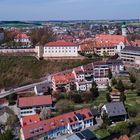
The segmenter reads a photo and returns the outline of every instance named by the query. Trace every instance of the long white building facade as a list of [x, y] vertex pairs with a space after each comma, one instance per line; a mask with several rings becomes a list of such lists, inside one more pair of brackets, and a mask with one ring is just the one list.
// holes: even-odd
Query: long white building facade
[[36, 46], [36, 49], [38, 58], [61, 58], [65, 57], [64, 58], [68, 57], [69, 58], [78, 57], [79, 55], [78, 53], [79, 47], [78, 45], [72, 42], [68, 42], [63, 40], [59, 40], [61, 41], [51, 42], [49, 43], [44, 46]]

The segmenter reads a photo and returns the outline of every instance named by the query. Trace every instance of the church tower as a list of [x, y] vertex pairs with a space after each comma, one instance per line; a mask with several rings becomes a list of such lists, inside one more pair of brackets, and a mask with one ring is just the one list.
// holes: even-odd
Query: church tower
[[126, 23], [123, 23], [121, 29], [122, 27], [122, 34], [123, 36], [127, 36], [127, 32]]

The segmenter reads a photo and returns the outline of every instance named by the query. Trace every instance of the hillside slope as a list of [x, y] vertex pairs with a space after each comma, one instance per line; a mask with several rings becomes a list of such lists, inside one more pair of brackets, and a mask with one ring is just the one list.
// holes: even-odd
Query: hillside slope
[[55, 60], [42, 60], [40, 61], [33, 57], [29, 56], [0, 56], [0, 88], [5, 88], [13, 86], [19, 86], [29, 83], [35, 82], [39, 80], [40, 78], [50, 74], [54, 73], [68, 69], [84, 64], [91, 62], [93, 61], [91, 60], [63, 60], [59, 61]]

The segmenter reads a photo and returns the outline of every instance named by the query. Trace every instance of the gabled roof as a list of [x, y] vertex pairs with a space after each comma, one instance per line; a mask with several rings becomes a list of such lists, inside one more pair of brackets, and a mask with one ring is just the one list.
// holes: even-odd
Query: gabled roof
[[51, 118], [47, 120], [45, 120], [32, 124], [24, 126], [22, 128], [25, 139], [31, 138], [40, 134], [42, 134], [51, 130], [67, 125], [69, 122], [70, 126], [71, 124], [75, 124], [79, 122], [78, 121], [75, 114], [79, 114], [84, 115], [83, 119], [86, 120], [92, 119], [95, 117], [93, 116], [92, 115], [90, 109], [86, 108], [84, 109], [78, 110], [74, 112], [70, 112], [62, 115]]
[[76, 46], [78, 45], [72, 42], [69, 42], [64, 40], [60, 40], [55, 42], [50, 42], [45, 45], [44, 47], [47, 46], [51, 47], [51, 46], [55, 47], [56, 46], [67, 46], [65, 47], [70, 46], [68, 47], [72, 46]]
[[69, 72], [57, 74], [53, 76], [53, 78], [56, 84], [67, 84], [75, 79], [74, 75], [71, 70], [70, 72], [69, 70]]
[[16, 39], [29, 39], [29, 37], [25, 34], [18, 34], [16, 37]]
[[39, 115], [37, 114], [33, 115], [26, 116], [21, 118], [23, 123], [23, 126], [35, 123], [40, 121]]
[[22, 108], [27, 107], [39, 106], [44, 105], [51, 105], [52, 103], [52, 99], [50, 95], [42, 95], [44, 96], [39, 96], [27, 97], [23, 97], [18, 99], [18, 107]]
[[135, 47], [131, 46], [127, 46], [120, 52], [126, 52], [131, 54], [132, 53], [140, 53], [140, 47], [135, 46], [137, 47]]
[[126, 135], [122, 135], [124, 136], [120, 136], [119, 140], [129, 140], [129, 137]]
[[118, 116], [122, 115], [126, 115], [127, 113], [125, 108], [123, 102], [113, 102], [105, 104], [106, 109], [109, 117]]
[[126, 37], [121, 35], [116, 35], [102, 34], [98, 34], [100, 35], [96, 35], [96, 39], [95, 37], [96, 41], [100, 42], [104, 41], [107, 42], [108, 41], [115, 45], [117, 45], [121, 42], [123, 42], [125, 44], [129, 44], [129, 43]]
[[9, 102], [5, 99], [7, 98], [2, 98], [4, 99], [0, 99], [0, 105], [2, 105], [6, 103], [7, 103]]

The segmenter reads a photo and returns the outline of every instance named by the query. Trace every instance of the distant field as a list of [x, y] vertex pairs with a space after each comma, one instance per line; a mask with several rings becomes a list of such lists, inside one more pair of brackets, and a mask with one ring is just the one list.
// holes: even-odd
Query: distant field
[[129, 23], [128, 25], [136, 26], [140, 26], [140, 23]]
[[38, 81], [40, 78], [50, 74], [58, 72], [75, 67], [80, 65], [85, 64], [92, 62], [92, 60], [58, 60], [60, 61], [54, 60], [42, 60], [40, 61], [35, 58], [36, 57], [28, 56], [0, 56], [0, 88], [22, 85], [24, 84]]
[[35, 26], [37, 25], [29, 24], [0, 24], [0, 27], [10, 27], [8, 28], [12, 27], [21, 28], [26, 27], [30, 27]]

